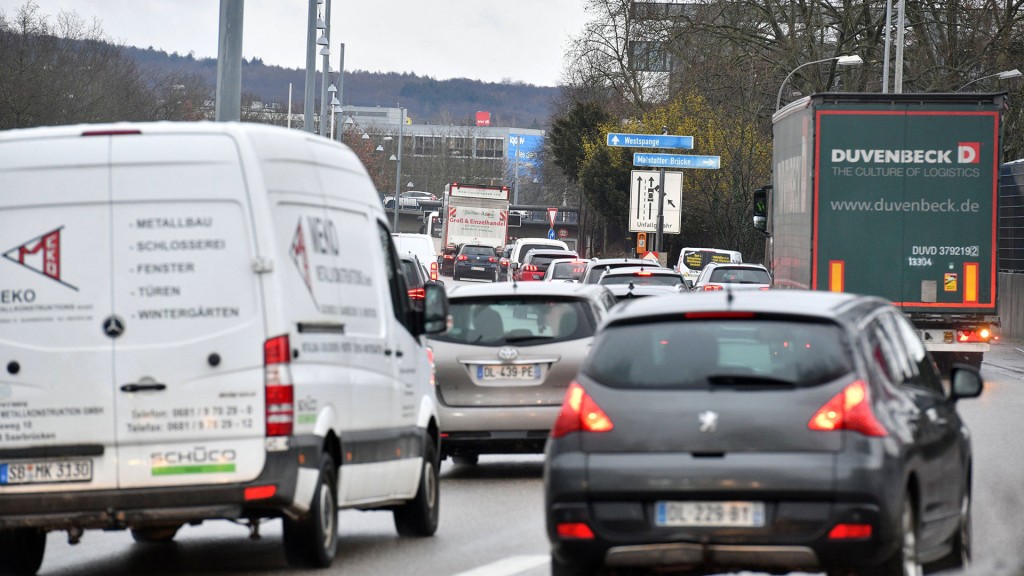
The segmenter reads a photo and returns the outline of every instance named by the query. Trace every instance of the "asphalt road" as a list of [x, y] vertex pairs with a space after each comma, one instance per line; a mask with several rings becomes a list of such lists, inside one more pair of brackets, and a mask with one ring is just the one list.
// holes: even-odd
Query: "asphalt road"
[[[544, 532], [540, 456], [483, 457], [478, 467], [442, 465], [442, 523], [433, 538], [407, 539], [396, 536], [390, 513], [347, 511], [340, 513], [340, 552], [333, 566], [316, 574], [355, 576], [548, 576], [547, 540]], [[975, 562], [967, 573], [973, 576], [1019, 576], [1024, 573], [1024, 487], [1020, 480], [1024, 462], [1024, 342], [1006, 341], [993, 347], [982, 368], [987, 387], [981, 398], [963, 401], [959, 407], [972, 432], [975, 452], [974, 519]], [[249, 540], [246, 528], [221, 521], [183, 528], [171, 545], [135, 544], [127, 532], [86, 532], [80, 545], [69, 546], [64, 533], [51, 533], [41, 574], [86, 576], [144, 574], [227, 574], [260, 576], [303, 573], [286, 566], [281, 545], [279, 521], [269, 522], [262, 528], [260, 540]]]

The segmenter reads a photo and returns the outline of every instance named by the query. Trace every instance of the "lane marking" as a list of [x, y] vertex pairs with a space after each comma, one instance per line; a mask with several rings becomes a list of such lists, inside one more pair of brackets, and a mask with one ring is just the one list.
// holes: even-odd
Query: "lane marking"
[[459, 573], [452, 576], [511, 576], [541, 566], [550, 562], [550, 555], [531, 555], [529, 556], [514, 556], [505, 558], [492, 563]]

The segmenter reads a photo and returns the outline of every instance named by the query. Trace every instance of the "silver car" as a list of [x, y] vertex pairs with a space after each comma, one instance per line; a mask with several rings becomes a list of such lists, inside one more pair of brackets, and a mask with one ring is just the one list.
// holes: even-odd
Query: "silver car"
[[598, 325], [616, 301], [605, 287], [567, 283], [534, 282], [467, 285], [450, 288], [448, 293], [452, 323], [449, 332], [428, 338], [435, 362], [438, 409], [442, 433], [441, 458], [451, 456], [458, 464], [475, 464], [480, 454], [541, 453], [566, 391], [588, 351]]

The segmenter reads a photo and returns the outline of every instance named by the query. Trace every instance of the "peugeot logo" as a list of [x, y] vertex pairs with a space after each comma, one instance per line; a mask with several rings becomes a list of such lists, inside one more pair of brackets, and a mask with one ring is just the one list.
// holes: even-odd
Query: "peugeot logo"
[[514, 347], [509, 346], [505, 346], [498, 349], [497, 355], [500, 359], [505, 361], [509, 361], [513, 360], [517, 358], [519, 354], [518, 350]]
[[712, 433], [716, 431], [717, 427], [718, 414], [712, 411], [706, 411], [699, 414], [698, 416], [700, 424], [699, 430], [703, 433], [704, 432]]
[[112, 315], [105, 319], [103, 323], [103, 331], [109, 338], [117, 338], [123, 334], [125, 328], [122, 319], [115, 315]]

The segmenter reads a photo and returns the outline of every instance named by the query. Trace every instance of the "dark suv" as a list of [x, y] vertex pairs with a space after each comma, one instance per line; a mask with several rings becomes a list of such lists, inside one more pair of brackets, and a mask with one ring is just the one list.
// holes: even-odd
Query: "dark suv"
[[454, 264], [458, 251], [458, 247], [455, 245], [446, 245], [438, 257], [438, 266], [440, 274], [446, 276], [452, 276], [454, 271]]
[[899, 575], [963, 566], [969, 558], [972, 460], [969, 432], [956, 409], [958, 399], [979, 396], [983, 384], [977, 369], [957, 364], [948, 383], [943, 381], [913, 326], [893, 304], [875, 297], [815, 291], [751, 291], [699, 292], [632, 300], [615, 308], [605, 322], [567, 395], [546, 447], [544, 474], [546, 520], [554, 575], [589, 574], [609, 566], [653, 570], [811, 572]]

